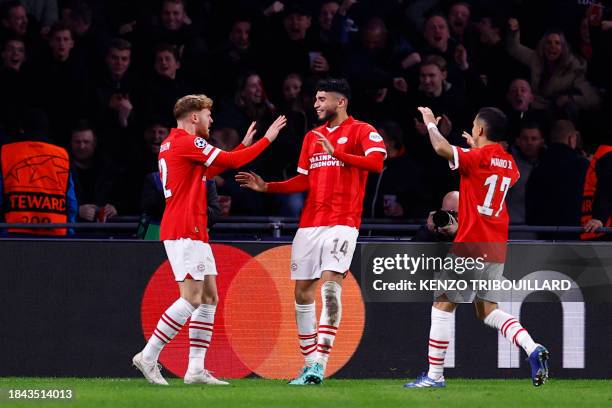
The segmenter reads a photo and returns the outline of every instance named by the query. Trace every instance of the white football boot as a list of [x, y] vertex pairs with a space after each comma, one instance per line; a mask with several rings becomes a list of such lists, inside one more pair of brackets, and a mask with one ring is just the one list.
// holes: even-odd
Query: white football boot
[[228, 385], [229, 383], [218, 379], [213, 376], [210, 371], [205, 369], [200, 373], [192, 373], [188, 372], [185, 374], [184, 381], [185, 384], [199, 384], [220, 385]]
[[141, 351], [133, 357], [133, 364], [136, 368], [140, 370], [149, 383], [159, 385], [169, 385], [167, 381], [162, 377], [160, 370], [160, 365], [155, 362], [153, 363], [148, 363], [143, 359]]

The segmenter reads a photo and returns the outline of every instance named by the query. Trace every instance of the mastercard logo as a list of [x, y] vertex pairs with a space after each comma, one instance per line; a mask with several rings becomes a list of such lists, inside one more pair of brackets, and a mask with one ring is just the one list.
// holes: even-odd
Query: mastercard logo
[[[266, 250], [254, 256], [230, 245], [212, 244], [218, 271], [217, 282], [219, 298], [215, 321], [215, 331], [206, 358], [206, 368], [223, 378], [242, 378], [253, 374], [270, 379], [287, 379], [295, 377], [299, 368], [303, 367], [303, 358], [299, 350], [294, 303], [294, 283], [290, 278], [291, 259], [291, 245], [282, 245]], [[359, 286], [350, 272], [343, 283], [343, 316], [326, 372], [329, 377], [342, 368], [352, 357], [362, 338], [365, 322], [365, 309]], [[179, 296], [179, 291], [169, 264], [166, 260], [155, 272], [147, 285], [141, 304], [141, 318], [143, 334], [147, 340], [151, 335], [161, 315]], [[180, 377], [184, 376], [187, 368], [189, 348], [187, 323], [161, 353], [160, 360], [167, 370]], [[320, 297], [316, 296], [317, 317], [321, 309]]]

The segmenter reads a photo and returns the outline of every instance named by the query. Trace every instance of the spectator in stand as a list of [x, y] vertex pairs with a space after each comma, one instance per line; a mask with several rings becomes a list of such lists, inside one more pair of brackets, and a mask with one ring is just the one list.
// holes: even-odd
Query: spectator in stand
[[80, 220], [105, 222], [118, 214], [114, 199], [118, 175], [114, 165], [98, 151], [96, 136], [92, 127], [86, 121], [80, 121], [71, 133], [70, 150], [72, 169], [74, 177], [76, 194], [79, 205], [78, 213]]
[[465, 37], [470, 28], [471, 20], [471, 7], [468, 3], [460, 1], [455, 3], [450, 7], [448, 15], [448, 23], [450, 30], [451, 37], [459, 43], [465, 43]]
[[[419, 88], [408, 105], [412, 115], [417, 114], [417, 107], [422, 106], [432, 107], [441, 118], [438, 126], [441, 132], [453, 145], [465, 145], [460, 135], [461, 131], [468, 128], [465, 102], [466, 97], [462, 89], [456, 87], [446, 80], [447, 76], [447, 68], [446, 61], [438, 55], [432, 55], [424, 58], [420, 67]], [[428, 145], [427, 128], [418, 116], [414, 116], [412, 125], [416, 133], [415, 137], [409, 138], [406, 143], [408, 151], [413, 152], [419, 158], [425, 170], [425, 175], [427, 179], [428, 193], [435, 201], [439, 200], [445, 192], [455, 189], [457, 182], [457, 175], [451, 171], [447, 164], [435, 158], [436, 154]]]
[[[311, 76], [317, 78], [325, 76], [332, 72], [332, 66], [337, 64], [333, 59], [337, 56], [334, 52], [334, 48], [324, 43], [311, 32], [312, 18], [302, 4], [294, 2], [287, 5], [283, 10], [281, 23], [282, 29], [279, 33], [271, 32], [272, 37], [265, 39], [267, 43], [276, 44], [272, 47], [267, 47], [264, 59], [266, 61], [275, 61], [274, 65], [269, 63], [264, 69], [266, 81], [273, 89], [280, 89], [281, 81], [290, 73], [298, 73], [304, 77]], [[282, 54], [282, 58], [277, 57]]]
[[99, 74], [100, 66], [100, 61], [104, 60], [106, 51], [110, 40], [109, 34], [99, 26], [101, 25], [93, 20], [93, 12], [92, 7], [87, 0], [75, 0], [63, 5], [61, 12], [61, 19], [70, 29], [73, 35], [75, 44], [74, 49], [74, 53], [84, 60], [89, 70], [94, 76]]
[[515, 19], [510, 19], [507, 43], [509, 53], [519, 61], [531, 69], [531, 83], [534, 94], [533, 106], [537, 109], [544, 109], [554, 112], [560, 112], [569, 117], [575, 117], [580, 110], [595, 110], [599, 106], [600, 100], [599, 95], [586, 79], [586, 63], [578, 59], [571, 51], [563, 33], [558, 31], [549, 31], [540, 39], [536, 51], [521, 44], [519, 22]]
[[311, 113], [312, 109], [309, 105], [311, 101], [311, 95], [306, 92], [305, 85], [301, 76], [296, 73], [291, 73], [283, 80], [282, 97], [280, 108], [283, 113], [288, 119], [288, 127], [294, 128], [295, 132], [303, 136], [308, 130], [314, 127], [315, 119]]
[[[448, 74], [446, 61], [441, 57], [437, 55], [432, 55], [424, 58], [419, 70], [419, 87], [411, 102], [410, 107], [415, 109], [420, 106], [425, 106], [429, 107], [441, 116], [441, 122], [439, 124], [440, 131], [447, 139], [456, 125], [458, 131], [463, 129], [467, 129], [468, 124], [465, 99], [466, 101], [466, 96], [462, 88], [456, 86], [447, 80]], [[420, 120], [415, 117], [414, 122], [417, 132], [421, 135], [427, 135], [427, 131], [426, 127]], [[460, 141], [457, 134], [454, 134], [455, 141]]]
[[330, 45], [339, 45], [348, 41], [348, 35], [346, 31], [346, 12], [344, 14], [338, 14], [341, 7], [338, 1], [332, 0], [325, 0], [321, 2], [317, 20], [318, 25], [317, 28], [319, 40], [323, 43]]
[[143, 119], [158, 117], [168, 116], [177, 100], [181, 97], [189, 93], [193, 88], [182, 74], [181, 65], [175, 47], [169, 44], [161, 44], [156, 47], [153, 72], [147, 85], [140, 94], [142, 99], [139, 103]]
[[[268, 125], [272, 121], [272, 117], [276, 109], [267, 96], [261, 78], [257, 73], [251, 72], [242, 75], [239, 79], [232, 99], [226, 97], [221, 103], [215, 118], [217, 126], [234, 128], [239, 134], [245, 133], [252, 121], [257, 122], [257, 129], [266, 129]], [[264, 132], [259, 132], [261, 136]]]
[[435, 14], [428, 17], [425, 23], [423, 38], [425, 42], [420, 53], [422, 55], [438, 55], [445, 59], [447, 63], [449, 80], [457, 86], [463, 86], [463, 74], [456, 57], [460, 55], [456, 53], [461, 53], [465, 51], [465, 47], [450, 39], [450, 32], [447, 20], [443, 15]]
[[139, 63], [145, 65], [153, 55], [157, 44], [165, 43], [173, 45], [176, 49], [183, 68], [190, 73], [190, 76], [201, 78], [204, 68], [201, 63], [207, 53], [207, 46], [205, 40], [200, 34], [200, 28], [195, 25], [186, 13], [184, 0], [162, 0], [156, 24], [149, 26], [142, 24], [137, 24], [134, 33], [135, 48], [139, 50]]
[[213, 76], [216, 80], [209, 84], [215, 89], [215, 94], [222, 95], [232, 91], [226, 88], [227, 84], [232, 84], [236, 82], [241, 73], [258, 69], [259, 65], [258, 56], [252, 43], [251, 34], [253, 25], [250, 19], [245, 17], [235, 19], [232, 24], [227, 40], [221, 47], [212, 53], [211, 61], [213, 65]]
[[508, 121], [508, 136], [507, 141], [512, 144], [517, 137], [525, 122], [535, 122], [545, 135], [550, 127], [549, 122], [549, 116], [546, 111], [533, 108], [532, 104], [534, 100], [534, 96], [532, 92], [531, 86], [527, 80], [519, 78], [512, 80], [509, 86], [506, 95], [506, 107], [505, 111]]
[[526, 187], [532, 171], [538, 163], [545, 145], [545, 141], [542, 132], [537, 123], [524, 122], [520, 131], [519, 136], [510, 151], [519, 169], [521, 177], [508, 192], [506, 202], [511, 224], [524, 225], [526, 222]]
[[40, 32], [43, 37], [46, 37], [52, 25], [58, 21], [59, 17], [57, 0], [21, 0], [25, 7], [28, 14], [35, 18], [41, 28]]
[[472, 51], [477, 73], [486, 86], [487, 92], [485, 101], [487, 105], [503, 105], [507, 89], [512, 80], [529, 76], [529, 69], [521, 64], [508, 53], [504, 39], [504, 33], [505, 21], [492, 12], [483, 12], [475, 23], [475, 30], [478, 40], [474, 42]]
[[57, 22], [50, 29], [48, 34], [49, 52], [46, 58], [36, 65], [36, 78], [40, 94], [44, 107], [50, 118], [51, 128], [54, 138], [60, 145], [68, 146], [70, 131], [76, 118], [85, 116], [88, 112], [87, 107], [89, 98], [88, 89], [89, 80], [87, 67], [84, 61], [73, 53], [74, 44], [73, 35], [69, 27], [61, 22]]
[[363, 217], [380, 218], [413, 219], [422, 216], [423, 212], [429, 207], [425, 193], [422, 170], [415, 160], [409, 155], [403, 144], [404, 135], [400, 125], [393, 121], [387, 121], [380, 124], [377, 128], [384, 141], [387, 154], [381, 174], [370, 173], [366, 187]]
[[1, 24], [0, 31], [0, 40], [4, 41], [9, 37], [21, 37], [26, 44], [27, 55], [28, 59], [32, 61], [38, 58], [43, 47], [43, 43], [40, 36], [39, 30], [35, 23], [29, 20], [27, 15], [27, 11], [22, 2], [18, 0], [8, 0], [0, 3], [0, 20]]
[[538, 164], [530, 174], [526, 187], [526, 223], [530, 225], [579, 226], [580, 222], [582, 194], [586, 172], [590, 162], [576, 150], [578, 143], [579, 135], [572, 122], [565, 120], [560, 120], [554, 123], [550, 135], [548, 147], [542, 155]]
[[[383, 20], [378, 17], [373, 17], [367, 21], [362, 30], [359, 43], [352, 47], [346, 59], [344, 69], [349, 80], [356, 84], [359, 91], [359, 85], [370, 82], [372, 78], [380, 78], [386, 89], [407, 93], [408, 87], [405, 77], [409, 74], [411, 68], [417, 66], [421, 61], [421, 57], [406, 40], [400, 37], [392, 38]], [[361, 93], [357, 90], [356, 94]]]
[[24, 65], [26, 58], [26, 50], [24, 41], [19, 37], [10, 37], [3, 43], [1, 52], [2, 64], [0, 71], [0, 89], [2, 89], [3, 96], [0, 100], [0, 128], [3, 128], [5, 132], [10, 132], [19, 126], [15, 121], [30, 102], [28, 96], [31, 95], [32, 87], [32, 77], [29, 73], [26, 65]]
[[282, 91], [283, 97], [279, 109], [280, 113], [287, 117], [287, 125], [283, 132], [283, 138], [274, 142], [276, 143], [268, 148], [274, 150], [273, 158], [284, 163], [282, 166], [285, 174], [284, 179], [291, 175], [297, 167], [297, 160], [304, 135], [312, 128], [316, 122], [311, 105], [312, 98], [305, 90], [303, 80], [299, 74], [289, 74], [283, 82], [283, 87]]
[[100, 136], [100, 148], [115, 161], [124, 162], [128, 161], [126, 145], [132, 147], [135, 142], [130, 136], [131, 132], [128, 128], [132, 123], [134, 118], [134, 106], [132, 102], [136, 97], [139, 87], [134, 76], [130, 72], [132, 49], [130, 42], [120, 39], [116, 39], [111, 42], [105, 60], [106, 69], [96, 84], [95, 93], [95, 115]]

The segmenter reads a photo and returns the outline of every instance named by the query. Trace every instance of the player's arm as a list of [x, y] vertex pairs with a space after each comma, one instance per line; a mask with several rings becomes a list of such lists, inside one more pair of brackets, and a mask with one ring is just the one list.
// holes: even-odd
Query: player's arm
[[423, 121], [426, 125], [432, 146], [437, 154], [447, 160], [453, 159], [453, 150], [452, 146], [438, 130], [437, 125], [441, 118], [440, 117], [436, 118], [430, 108], [426, 107], [419, 107], [418, 110], [422, 113]]
[[286, 126], [286, 118], [283, 116], [279, 116], [268, 129], [264, 137], [254, 144], [253, 145], [237, 151], [226, 152], [214, 147], [213, 151], [205, 162], [205, 165], [211, 166], [214, 161], [215, 166], [227, 169], [233, 169], [238, 168], [252, 161], [270, 145], [276, 138], [280, 130]]
[[[255, 126], [257, 122], [252, 122], [248, 129], [246, 134], [241, 143], [236, 146], [236, 147], [230, 151], [234, 152], [242, 150], [252, 145], [253, 143], [253, 138], [256, 131]], [[226, 170], [224, 167], [215, 164], [215, 165], [210, 166], [206, 174], [209, 179], [213, 178]]]
[[367, 171], [379, 173], [382, 171], [386, 154], [385, 148], [372, 148], [365, 156], [351, 154], [341, 151], [337, 151], [325, 136], [319, 132], [313, 131], [316, 135], [318, 139], [318, 143], [321, 144], [326, 152], [334, 157], [351, 166]]
[[272, 182], [268, 183], [263, 180], [260, 176], [253, 172], [239, 172], [234, 179], [244, 188], [249, 188], [255, 191], [271, 193], [282, 193], [287, 194], [307, 191], [309, 188], [308, 176], [301, 174], [282, 182]]

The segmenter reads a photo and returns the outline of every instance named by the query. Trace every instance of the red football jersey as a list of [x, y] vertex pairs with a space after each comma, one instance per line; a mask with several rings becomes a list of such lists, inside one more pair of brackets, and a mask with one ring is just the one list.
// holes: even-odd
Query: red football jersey
[[[319, 143], [316, 134], [310, 131], [305, 136], [298, 164], [298, 172], [308, 176], [309, 188], [307, 199], [301, 215], [299, 227], [311, 227], [342, 225], [359, 228], [363, 206], [363, 200], [368, 172], [349, 165], [345, 165], [342, 161], [326, 153]], [[385, 143], [375, 128], [368, 124], [350, 117], [340, 125], [334, 128], [329, 128], [325, 125], [314, 129], [324, 135], [338, 151], [342, 151], [348, 154], [366, 156], [374, 152], [380, 152], [386, 155]]]
[[514, 185], [520, 176], [517, 166], [512, 156], [498, 144], [492, 144], [479, 148], [465, 149], [453, 146], [454, 157], [449, 163], [452, 169], [457, 169], [460, 174], [459, 219], [458, 230], [454, 242], [486, 243], [491, 242], [498, 243], [507, 242], [509, 218], [506, 207], [505, 199], [510, 187]]
[[187, 238], [208, 242], [207, 222], [206, 171], [221, 151], [202, 138], [192, 135], [181, 129], [172, 129], [169, 135], [160, 147], [159, 160], [159, 169], [166, 201], [166, 205], [160, 228], [160, 240], [173, 240], [181, 238]]

